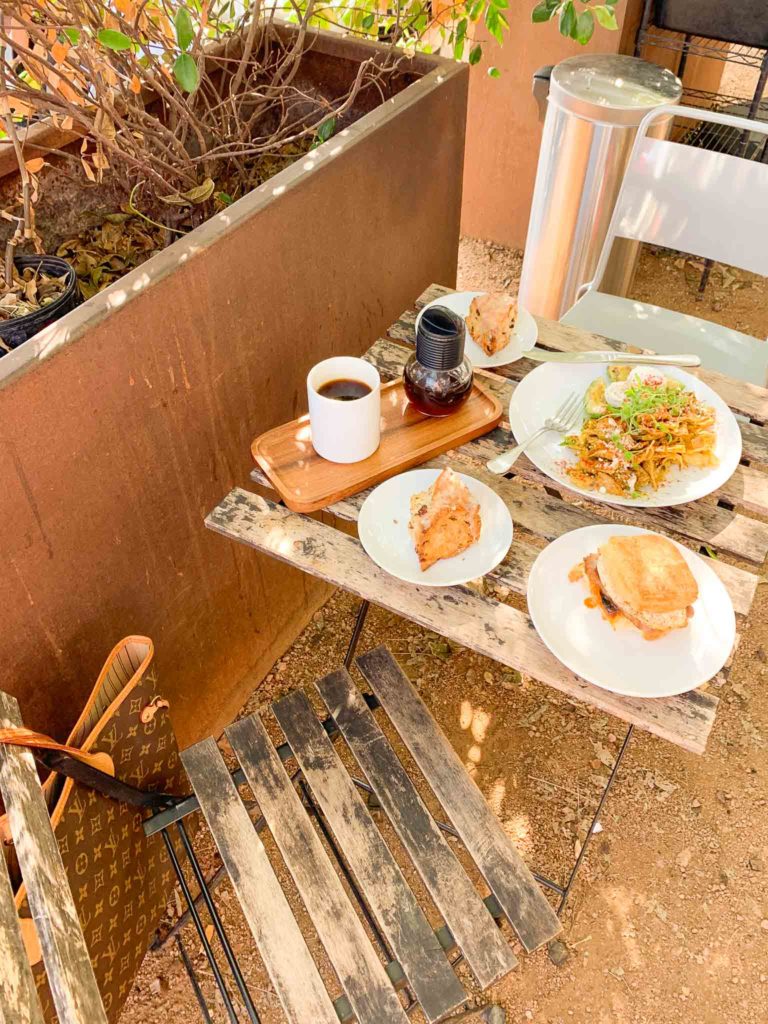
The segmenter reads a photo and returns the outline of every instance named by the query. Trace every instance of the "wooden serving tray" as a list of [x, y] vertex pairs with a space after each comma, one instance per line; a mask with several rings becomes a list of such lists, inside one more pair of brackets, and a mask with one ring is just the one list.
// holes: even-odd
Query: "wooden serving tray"
[[488, 432], [498, 424], [502, 415], [501, 403], [475, 383], [469, 399], [457, 412], [442, 418], [423, 416], [408, 403], [401, 378], [381, 386], [381, 441], [378, 450], [366, 460], [350, 464], [338, 464], [323, 459], [312, 448], [308, 415], [264, 433], [253, 441], [251, 450], [255, 460], [267, 476], [287, 507], [296, 512], [306, 513], [318, 510]]

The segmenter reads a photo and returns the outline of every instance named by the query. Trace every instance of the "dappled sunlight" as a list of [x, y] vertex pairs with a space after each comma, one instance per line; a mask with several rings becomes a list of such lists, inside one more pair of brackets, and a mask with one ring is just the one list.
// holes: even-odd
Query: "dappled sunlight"
[[136, 277], [131, 287], [134, 292], [140, 291], [148, 286], [151, 282], [150, 276], [145, 272], [140, 272]]
[[107, 291], [104, 295], [107, 305], [111, 309], [115, 309], [121, 307], [127, 300], [128, 294], [125, 288], [115, 288], [117, 289]]
[[462, 700], [459, 711], [459, 724], [461, 729], [466, 732], [468, 731], [475, 742], [470, 745], [467, 751], [465, 765], [468, 771], [473, 772], [482, 759], [482, 744], [484, 743], [491, 720], [491, 715], [482, 709], [473, 707], [470, 701]]
[[503, 805], [506, 795], [506, 783], [502, 777], [498, 777], [491, 786], [490, 790], [486, 795], [486, 799], [492, 811], [497, 818], [501, 818]]

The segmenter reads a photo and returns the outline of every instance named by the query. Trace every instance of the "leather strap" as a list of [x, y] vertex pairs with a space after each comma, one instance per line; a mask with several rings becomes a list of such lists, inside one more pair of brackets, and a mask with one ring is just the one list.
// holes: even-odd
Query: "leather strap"
[[78, 748], [59, 743], [50, 737], [23, 727], [0, 728], [0, 743], [17, 746], [23, 746], [33, 750], [45, 750], [56, 751], [67, 754], [71, 757], [103, 773], [115, 777], [114, 763], [110, 755], [104, 752], [100, 752], [93, 754], [85, 753]]

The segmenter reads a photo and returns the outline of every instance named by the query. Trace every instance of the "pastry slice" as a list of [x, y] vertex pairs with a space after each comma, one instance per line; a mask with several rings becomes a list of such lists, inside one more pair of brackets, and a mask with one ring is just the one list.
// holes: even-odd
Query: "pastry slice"
[[489, 357], [509, 345], [516, 322], [518, 309], [517, 300], [508, 294], [500, 293], [486, 293], [473, 298], [466, 319], [466, 324], [472, 338]]
[[409, 529], [419, 560], [421, 570], [425, 571], [441, 559], [450, 558], [464, 551], [479, 539], [481, 530], [480, 506], [473, 498], [468, 488], [451, 468], [446, 468], [428, 489], [412, 496]]

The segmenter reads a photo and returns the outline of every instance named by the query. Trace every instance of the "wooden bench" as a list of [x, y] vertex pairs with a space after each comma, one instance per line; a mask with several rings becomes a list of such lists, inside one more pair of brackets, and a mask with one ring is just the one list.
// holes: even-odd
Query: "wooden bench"
[[[287, 743], [275, 745], [258, 714], [239, 721], [224, 730], [240, 766], [231, 774], [214, 739], [203, 740], [181, 754], [195, 794], [176, 810], [157, 815], [156, 830], [165, 830], [200, 806], [287, 1019], [295, 1024], [336, 1024], [354, 1019], [360, 1024], [406, 1024], [408, 1010], [419, 1004], [427, 1021], [461, 1020], [468, 997], [453, 967], [463, 958], [483, 990], [507, 974], [518, 962], [496, 921], [507, 919], [527, 952], [551, 941], [560, 931], [559, 919], [417, 693], [386, 648], [377, 648], [357, 660], [373, 696], [365, 699], [345, 669], [334, 671], [315, 685], [329, 716], [317, 716], [307, 695], [295, 690], [271, 707]], [[257, 826], [268, 828], [339, 982], [342, 995], [329, 995], [289, 902], [237, 787], [248, 784], [261, 816]], [[433, 929], [367, 805], [364, 792], [368, 792], [393, 829], [444, 923]], [[370, 707], [381, 706], [451, 823], [436, 821]], [[459, 836], [490, 891], [483, 899], [445, 836]], [[347, 770], [330, 736], [339, 733], [368, 781], [356, 780]], [[298, 767], [291, 777], [284, 764], [294, 759]], [[498, 1006], [488, 1020], [504, 1020]]]
[[[0, 789], [27, 894], [52, 996], [60, 1024], [108, 1024], [78, 917], [32, 754], [23, 748], [0, 745]], [[0, 1024], [44, 1024], [43, 1014], [25, 949], [5, 858], [0, 855]], [[10, 695], [0, 692], [0, 728], [20, 727], [22, 723], [17, 701]]]

